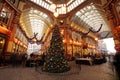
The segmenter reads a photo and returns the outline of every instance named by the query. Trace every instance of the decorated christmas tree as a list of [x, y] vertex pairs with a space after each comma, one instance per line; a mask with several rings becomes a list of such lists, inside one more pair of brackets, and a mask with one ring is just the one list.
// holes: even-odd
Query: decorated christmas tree
[[65, 56], [64, 53], [65, 53], [64, 46], [61, 35], [60, 36], [60, 32], [57, 25], [55, 25], [55, 27], [53, 29], [52, 40], [51, 38], [50, 48], [49, 46], [47, 53], [46, 51], [46, 56], [44, 66], [43, 65], [42, 70], [48, 72], [57, 73], [66, 72], [70, 70], [70, 67], [68, 65], [68, 61], [67, 61]]

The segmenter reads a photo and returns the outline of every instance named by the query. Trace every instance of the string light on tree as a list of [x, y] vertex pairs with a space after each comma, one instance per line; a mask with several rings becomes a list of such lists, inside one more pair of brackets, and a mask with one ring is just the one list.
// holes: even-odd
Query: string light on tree
[[70, 67], [68, 66], [68, 62], [64, 54], [65, 54], [65, 51], [63, 42], [59, 29], [57, 25], [55, 25], [54, 29], [53, 27], [53, 32], [51, 41], [50, 46], [47, 51], [46, 54], [46, 60], [44, 66], [43, 65], [42, 70], [47, 72], [58, 73], [65, 72], [70, 70]]

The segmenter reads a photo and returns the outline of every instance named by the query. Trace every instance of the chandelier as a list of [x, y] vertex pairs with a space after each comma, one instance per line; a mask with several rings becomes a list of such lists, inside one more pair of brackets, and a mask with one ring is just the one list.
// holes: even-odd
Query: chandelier
[[54, 11], [53, 15], [56, 17], [58, 17], [60, 12], [63, 13], [67, 14], [66, 13], [67, 11], [65, 3], [64, 5], [61, 5], [51, 4], [50, 8]]

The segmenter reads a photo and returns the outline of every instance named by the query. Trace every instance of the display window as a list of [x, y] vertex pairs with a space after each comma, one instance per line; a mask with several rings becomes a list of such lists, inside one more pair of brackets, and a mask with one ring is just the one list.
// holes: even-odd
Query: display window
[[11, 13], [5, 8], [4, 7], [0, 13], [0, 21], [6, 24], [8, 24], [9, 18], [10, 20]]
[[6, 39], [5, 37], [1, 36], [1, 33], [0, 35], [0, 56], [4, 51], [4, 50]]

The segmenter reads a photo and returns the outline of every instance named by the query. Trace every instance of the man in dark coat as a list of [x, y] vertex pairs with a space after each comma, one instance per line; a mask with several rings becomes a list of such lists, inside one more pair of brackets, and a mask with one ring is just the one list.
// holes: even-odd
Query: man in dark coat
[[116, 51], [116, 53], [114, 57], [114, 65], [119, 78], [119, 80], [120, 80], [120, 45], [116, 45], [115, 47]]

